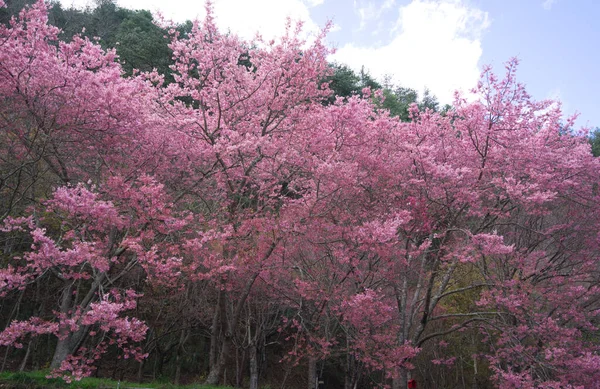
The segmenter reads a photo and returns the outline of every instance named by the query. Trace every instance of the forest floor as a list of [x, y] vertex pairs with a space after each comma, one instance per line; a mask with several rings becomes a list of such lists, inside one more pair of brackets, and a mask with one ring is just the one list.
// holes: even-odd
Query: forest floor
[[38, 371], [36, 372], [6, 372], [0, 373], [0, 389], [40, 389], [44, 388], [55, 389], [232, 389], [229, 387], [205, 386], [200, 384], [176, 385], [169, 383], [159, 382], [137, 383], [98, 378], [85, 378], [80, 381], [75, 381], [69, 384], [61, 379], [55, 378], [46, 378], [48, 371]]

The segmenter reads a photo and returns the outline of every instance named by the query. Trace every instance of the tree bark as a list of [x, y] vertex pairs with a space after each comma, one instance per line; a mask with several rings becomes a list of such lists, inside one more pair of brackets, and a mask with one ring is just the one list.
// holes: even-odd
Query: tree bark
[[[59, 337], [50, 366], [50, 370], [58, 369], [66, 358], [70, 353], [71, 347], [70, 345], [72, 336], [68, 328], [61, 328], [59, 332]], [[60, 313], [67, 314], [72, 305], [72, 284], [68, 284], [63, 290], [60, 308]]]
[[408, 379], [408, 373], [407, 369], [401, 368], [399, 368], [397, 374], [398, 372], [397, 377], [393, 379], [392, 384], [392, 389], [406, 389], [409, 377]]
[[[85, 326], [80, 326], [78, 330], [74, 332], [70, 332], [69, 328], [61, 328], [59, 331], [59, 337], [50, 366], [51, 370], [59, 368], [68, 355], [73, 354], [78, 350], [86, 334], [89, 327]], [[105, 277], [105, 273], [101, 273], [94, 281], [86, 296], [77, 304], [81, 309], [84, 314], [89, 308], [90, 304], [93, 300], [98, 289]], [[74, 283], [70, 282], [64, 287], [60, 309], [60, 314], [68, 315], [70, 310], [73, 309], [73, 291]]]
[[249, 349], [250, 357], [249, 363], [250, 367], [250, 389], [258, 389], [258, 366], [257, 349], [254, 345]]
[[307, 388], [310, 389], [318, 389], [317, 376], [317, 358], [313, 357], [314, 356], [309, 356], [308, 365], [308, 384]]
[[205, 385], [217, 385], [219, 381], [222, 372], [225, 365], [225, 357], [223, 353], [229, 353], [229, 347], [227, 344], [227, 333], [222, 341], [220, 354], [218, 353], [221, 328], [223, 327], [223, 321], [226, 320], [225, 291], [221, 288], [218, 293], [218, 300], [215, 315], [213, 318], [213, 328], [211, 336], [209, 371], [209, 373], [205, 382]]
[[246, 285], [236, 304], [232, 319], [227, 324], [227, 330], [224, 336], [220, 354], [216, 363], [212, 366], [208, 376], [204, 384], [207, 385], [216, 385], [219, 383], [219, 379], [227, 362], [230, 352], [231, 345], [239, 324], [239, 320], [244, 306], [251, 289], [255, 281], [258, 277], [259, 273], [256, 273], [251, 276]]
[[217, 355], [219, 335], [220, 331], [221, 315], [221, 311], [223, 310], [224, 302], [223, 290], [219, 289], [217, 299], [217, 304], [213, 317], [211, 329], [211, 333], [209, 355], [209, 369], [212, 370], [217, 361]]
[[70, 335], [65, 339], [59, 339], [56, 346], [50, 366], [50, 370], [58, 369], [69, 354], [71, 354], [70, 349], [71, 351], [70, 342]]
[[356, 389], [358, 382], [359, 374], [357, 370], [356, 362], [353, 356], [350, 351], [348, 337], [346, 337], [346, 364], [344, 382], [344, 389]]
[[179, 385], [181, 374], [182, 354], [184, 345], [188, 337], [188, 333], [187, 329], [182, 329], [181, 332], [176, 353], [176, 369], [174, 381], [174, 385]]
[[141, 360], [139, 363], [137, 374], [137, 380], [138, 382], [142, 382], [143, 378], [143, 374], [144, 362], [146, 360]]
[[26, 353], [20, 365], [19, 370], [20, 372], [24, 371], [31, 351], [31, 346], [33, 342], [33, 339], [29, 341], [27, 348]]

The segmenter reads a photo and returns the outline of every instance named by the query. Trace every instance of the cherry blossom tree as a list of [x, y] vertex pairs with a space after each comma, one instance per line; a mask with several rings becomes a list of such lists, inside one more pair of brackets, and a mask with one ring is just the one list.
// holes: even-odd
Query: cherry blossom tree
[[[446, 115], [412, 109], [413, 122], [405, 125], [392, 121], [385, 112], [374, 112], [367, 102], [356, 99], [328, 108], [331, 123], [322, 115], [321, 128], [338, 130], [315, 177], [317, 184], [302, 199], [313, 202], [300, 218], [310, 221], [304, 233], [308, 243], [329, 250], [317, 259], [332, 262], [320, 268], [306, 265], [303, 272], [318, 270], [323, 273], [297, 281], [300, 293], [321, 305], [338, 306], [339, 316], [357, 349], [354, 354], [393, 377], [395, 388], [406, 382], [411, 359], [424, 343], [464, 330], [482, 331], [488, 335], [489, 349], [483, 355], [496, 373], [495, 379], [500, 387], [590, 385], [597, 347], [590, 336], [597, 331], [597, 288], [596, 265], [597, 165], [583, 136], [562, 131], [560, 107], [551, 101], [534, 102], [514, 79], [516, 61], [510, 61], [505, 79], [497, 79], [488, 68], [474, 92], [479, 99], [472, 102], [457, 96], [454, 109]], [[452, 304], [462, 294], [472, 301], [460, 311]], [[391, 344], [405, 349], [400, 355], [382, 354]], [[326, 286], [336, 278], [347, 285], [329, 291]], [[308, 218], [308, 210], [319, 218]], [[389, 343], [394, 333], [397, 341]]]
[[[186, 220], [175, 215], [162, 185], [140, 171], [151, 172], [162, 139], [149, 137], [154, 121], [151, 109], [154, 93], [150, 83], [140, 78], [124, 79], [112, 52], [106, 53], [90, 41], [75, 37], [71, 43], [57, 42], [58, 29], [47, 25], [47, 9], [42, 1], [21, 12], [9, 25], [0, 27], [2, 96], [1, 115], [2, 178], [0, 184], [3, 201], [2, 217], [7, 266], [0, 269], [0, 294], [4, 297], [40, 284], [49, 284], [61, 302], [49, 312], [42, 310], [28, 318], [11, 320], [0, 334], [0, 345], [20, 347], [22, 339], [28, 335], [54, 334], [58, 339], [50, 367], [79, 377], [90, 373], [92, 366], [111, 343], [123, 348], [124, 356], [142, 358], [142, 353], [130, 344], [142, 340], [147, 327], [137, 319], [123, 316], [123, 312], [134, 309], [139, 292], [119, 282], [136, 268], [143, 268], [149, 280], [170, 282], [169, 277], [176, 278], [181, 261], [166, 243], [153, 242], [153, 238], [171, 235], [185, 225]], [[96, 337], [93, 350], [83, 347], [82, 343], [89, 336]], [[52, 191], [53, 185], [65, 185]]]
[[1, 48], [0, 89], [3, 99], [0, 113], [1, 143], [1, 167], [0, 188], [2, 195], [1, 218], [20, 212], [36, 198], [50, 186], [91, 181], [99, 185], [106, 176], [140, 174], [140, 167], [147, 168], [142, 172], [151, 172], [152, 164], [151, 157], [157, 154], [159, 142], [164, 141], [155, 131], [154, 138], [145, 135], [153, 126], [154, 89], [142, 78], [121, 78], [122, 71], [115, 59], [115, 51], [104, 52], [97, 44], [76, 36], [68, 43], [58, 41], [58, 29], [48, 25], [46, 5], [41, 1], [22, 11], [19, 17], [12, 20], [9, 26], [0, 26]]
[[[149, 282], [173, 285], [181, 274], [182, 259], [173, 255], [173, 249], [177, 247], [171, 243], [157, 243], [155, 237], [174, 236], [186, 223], [184, 218], [177, 218], [172, 214], [169, 203], [165, 203], [162, 188], [148, 177], [142, 177], [141, 181], [122, 191], [112, 189], [111, 194], [121, 194], [118, 207], [111, 201], [100, 200], [100, 195], [82, 186], [58, 188], [41, 211], [46, 217], [6, 218], [2, 231], [7, 234], [29, 234], [32, 248], [22, 256], [13, 256], [8, 267], [0, 272], [0, 291], [4, 295], [15, 290], [23, 290], [34, 283], [53, 282], [60, 294], [60, 305], [54, 308], [52, 318], [34, 316], [26, 320], [13, 320], [0, 335], [1, 345], [21, 347], [20, 340], [28, 335], [53, 334], [59, 338], [50, 367], [65, 372], [69, 372], [76, 378], [89, 374], [95, 361], [114, 343], [123, 349], [124, 357], [143, 358], [141, 350], [130, 345], [143, 339], [147, 328], [139, 319], [121, 315], [135, 308], [139, 294], [135, 291], [134, 275], [137, 269], [143, 270]], [[81, 347], [82, 341], [89, 336], [99, 338], [93, 350]], [[110, 182], [108, 186], [117, 185], [122, 190], [124, 182]]]
[[[289, 23], [285, 36], [267, 43], [259, 36], [248, 42], [217, 30], [210, 4], [204, 22], [197, 22], [185, 37], [171, 29], [174, 83], [164, 84], [164, 76], [155, 71], [125, 78], [114, 53], [78, 36], [68, 43], [57, 41], [58, 30], [47, 24], [47, 8], [41, 0], [0, 30], [0, 158], [1, 238], [6, 244], [0, 264], [0, 298], [15, 304], [14, 314], [1, 324], [0, 346], [20, 348], [38, 336], [57, 338], [50, 367], [75, 379], [90, 374], [103, 354], [117, 346], [122, 357], [141, 360], [146, 354], [139, 346], [149, 327], [177, 321], [176, 358], [179, 362], [194, 322], [202, 322], [209, 339], [207, 384], [221, 383], [231, 355], [246, 354], [253, 388], [258, 386], [257, 352], [277, 327], [286, 338], [287, 363], [308, 362], [308, 388], [314, 389], [318, 361], [343, 361], [347, 389], [360, 384], [359, 369], [377, 373], [374, 385], [404, 388], [415, 363], [450, 366], [456, 359], [451, 353], [423, 360], [421, 350], [434, 341], [450, 340], [460, 330], [484, 340], [472, 358], [487, 365], [498, 388], [594, 387], [600, 379], [597, 336], [600, 295], [598, 285], [598, 160], [593, 157], [585, 137], [572, 131], [572, 118], [564, 125], [559, 104], [551, 101], [535, 102], [515, 79], [516, 60], [507, 63], [505, 77], [498, 79], [488, 67], [470, 97], [456, 96], [453, 108], [441, 114], [412, 105], [407, 124], [383, 110], [385, 94], [365, 88], [360, 95], [336, 99], [323, 81], [329, 73], [324, 32], [307, 40], [301, 39], [301, 25]], [[202, 312], [193, 318], [190, 309], [172, 309], [166, 319], [153, 312], [154, 301], [139, 299], [147, 290], [157, 301], [194, 301]], [[19, 311], [20, 296], [42, 285], [50, 296], [33, 311]]]
[[[306, 157], [306, 149], [317, 129], [310, 123], [322, 110], [322, 100], [331, 93], [318, 82], [329, 70], [326, 59], [328, 53], [319, 36], [309, 43], [298, 38], [302, 27], [289, 24], [286, 35], [277, 41], [265, 42], [259, 36], [253, 42], [243, 42], [234, 35], [217, 32], [209, 4], [206, 19], [201, 23], [196, 22], [189, 36], [179, 37], [175, 32], [171, 46], [175, 60], [175, 83], [163, 88], [161, 100], [172, 126], [171, 147], [165, 152], [172, 153], [177, 162], [167, 167], [166, 181], [188, 201], [201, 202], [197, 209], [201, 216], [203, 225], [197, 237], [188, 243], [189, 255], [195, 258], [191, 272], [202, 279], [210, 280], [219, 291], [215, 308], [211, 341], [211, 368], [206, 384], [217, 384], [227, 361], [246, 301], [257, 279], [272, 273], [285, 254], [284, 242], [291, 227], [286, 220], [287, 205], [301, 196], [303, 175], [310, 167], [311, 159]], [[224, 328], [224, 336], [218, 337], [219, 328]]]

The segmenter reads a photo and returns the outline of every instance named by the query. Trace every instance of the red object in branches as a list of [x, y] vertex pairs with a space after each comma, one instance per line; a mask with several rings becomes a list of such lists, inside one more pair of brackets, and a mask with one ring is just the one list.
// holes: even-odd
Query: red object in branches
[[408, 384], [408, 389], [415, 389], [417, 388], [417, 384], [415, 380], [414, 379], [410, 379], [412, 380], [409, 380], [407, 384]]

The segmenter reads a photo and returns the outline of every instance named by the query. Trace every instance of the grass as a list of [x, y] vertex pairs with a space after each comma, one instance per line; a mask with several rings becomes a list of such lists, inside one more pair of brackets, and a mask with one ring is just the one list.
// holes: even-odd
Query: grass
[[98, 378], [85, 378], [79, 381], [68, 384], [61, 379], [55, 378], [46, 378], [48, 371], [37, 371], [33, 372], [8, 372], [0, 373], [0, 389], [40, 389], [44, 388], [55, 389], [116, 389], [141, 388], [164, 389], [227, 389], [230, 387], [224, 387], [206, 386], [198, 384], [182, 385], [175, 385], [168, 383], [159, 383], [155, 382], [145, 383], [121, 382], [108, 379]]

